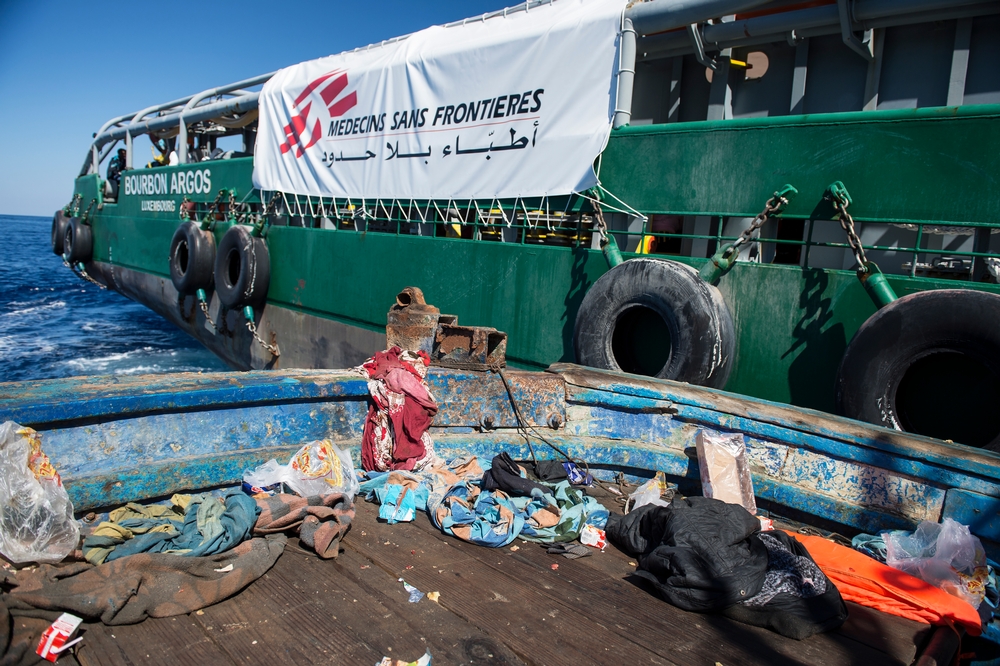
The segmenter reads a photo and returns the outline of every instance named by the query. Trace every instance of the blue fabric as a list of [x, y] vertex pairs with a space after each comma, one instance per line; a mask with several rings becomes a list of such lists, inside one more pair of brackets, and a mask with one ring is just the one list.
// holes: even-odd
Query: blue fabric
[[[156, 553], [182, 551], [177, 553], [186, 556], [203, 556], [224, 552], [249, 538], [260, 510], [255, 500], [238, 489], [226, 492], [224, 506], [210, 495], [196, 496], [191, 502], [185, 512], [183, 523], [178, 526], [176, 522], [170, 521], [177, 529], [171, 531], [141, 534], [119, 545], [107, 556], [106, 562], [137, 553], [145, 552]], [[120, 522], [121, 526], [129, 529], [142, 527], [147, 528], [165, 522], [146, 519], [128, 519]]]
[[[515, 504], [525, 512], [528, 519], [520, 536], [526, 540], [547, 543], [569, 542], [578, 539], [583, 528], [587, 523], [603, 530], [610, 514], [601, 504], [578, 489], [572, 488], [568, 480], [554, 485], [554, 496], [545, 495], [529, 498], [518, 498], [514, 500]], [[549, 527], [537, 527], [531, 519], [542, 507], [542, 502], [557, 509], [559, 516], [557, 524]]]
[[881, 535], [873, 535], [861, 533], [855, 536], [852, 540], [852, 547], [856, 550], [869, 556], [885, 564], [887, 557], [887, 553], [885, 541]]
[[421, 485], [417, 490], [412, 490], [404, 486], [396, 484], [388, 484], [382, 488], [376, 490], [375, 494], [380, 504], [379, 517], [385, 520], [390, 524], [401, 522], [412, 522], [415, 518], [416, 509], [418, 504], [425, 510], [427, 498], [427, 488]]
[[515, 506], [510, 497], [501, 491], [483, 491], [467, 482], [463, 482], [452, 487], [440, 502], [430, 507], [429, 513], [433, 523], [445, 533], [479, 545], [490, 547], [500, 547], [510, 544], [520, 533], [525, 523], [525, 514]]

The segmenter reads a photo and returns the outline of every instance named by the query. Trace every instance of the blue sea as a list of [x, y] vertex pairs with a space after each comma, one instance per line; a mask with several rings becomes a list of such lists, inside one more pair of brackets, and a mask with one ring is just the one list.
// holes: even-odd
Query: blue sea
[[0, 229], [6, 250], [0, 261], [0, 382], [102, 374], [117, 375], [227, 369], [223, 363], [180, 329], [146, 308], [110, 290], [103, 290], [75, 276], [50, 249], [51, 218], [0, 215]]

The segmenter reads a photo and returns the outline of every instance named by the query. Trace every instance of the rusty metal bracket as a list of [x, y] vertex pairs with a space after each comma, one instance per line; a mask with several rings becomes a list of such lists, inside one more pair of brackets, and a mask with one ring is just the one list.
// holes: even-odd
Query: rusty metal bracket
[[460, 326], [455, 315], [441, 314], [438, 308], [426, 303], [422, 291], [415, 287], [407, 287], [397, 295], [396, 302], [388, 312], [386, 332], [388, 346], [427, 353], [432, 365], [471, 370], [486, 370], [505, 366], [507, 335], [493, 328], [476, 326]]

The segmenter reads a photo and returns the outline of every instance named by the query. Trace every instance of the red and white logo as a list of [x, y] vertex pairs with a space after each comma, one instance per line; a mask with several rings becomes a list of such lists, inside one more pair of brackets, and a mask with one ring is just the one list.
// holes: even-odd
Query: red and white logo
[[309, 96], [319, 88], [319, 94], [328, 111], [331, 118], [340, 117], [357, 104], [357, 93], [353, 91], [337, 99], [348, 84], [347, 72], [343, 70], [334, 70], [310, 82], [294, 101], [294, 106], [297, 110], [302, 103], [308, 101], [284, 128], [286, 139], [280, 146], [281, 153], [285, 154], [295, 148], [295, 158], [301, 157], [308, 148], [317, 143], [323, 133], [320, 118], [315, 118], [313, 126], [309, 130], [311, 108], [313, 101]]

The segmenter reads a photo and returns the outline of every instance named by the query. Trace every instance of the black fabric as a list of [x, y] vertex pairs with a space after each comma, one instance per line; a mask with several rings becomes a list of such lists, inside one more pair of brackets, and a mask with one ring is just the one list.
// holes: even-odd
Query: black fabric
[[547, 553], [561, 555], [570, 559], [575, 559], [583, 557], [587, 557], [591, 555], [590, 549], [586, 546], [581, 544], [563, 543], [559, 543], [551, 546], [547, 548]]
[[807, 550], [799, 541], [780, 531], [761, 533], [761, 540], [773, 539], [779, 542], [789, 558], [795, 558], [812, 566], [808, 569], [777, 565], [779, 574], [775, 575], [775, 549], [768, 549], [771, 560], [765, 579], [764, 590], [756, 596], [764, 597], [770, 580], [781, 579], [783, 584], [778, 588], [778, 592], [762, 603], [755, 605], [754, 598], [722, 610], [722, 614], [741, 622], [770, 629], [785, 636], [800, 640], [841, 626], [847, 618], [848, 610], [837, 588], [816, 566]]
[[639, 532], [621, 540], [620, 523], [610, 524], [606, 528], [608, 536], [638, 558], [637, 574], [652, 581], [661, 596], [674, 605], [687, 610], [703, 612], [716, 611], [753, 596], [760, 591], [768, 561], [766, 548], [759, 540], [748, 538], [760, 531], [759, 521], [742, 507], [703, 497], [693, 497], [675, 501], [668, 507], [651, 506], [633, 519], [634, 512], [627, 515], [632, 532]]
[[[766, 537], [777, 539], [781, 547], [771, 554], [761, 537], [759, 520], [740, 506], [702, 497], [675, 499], [669, 507], [646, 505], [624, 516], [611, 516], [606, 527], [607, 537], [620, 548], [638, 559], [636, 575], [649, 580], [665, 600], [682, 609], [700, 612], [721, 612], [734, 619], [758, 626], [763, 626], [793, 638], [801, 638], [837, 627], [847, 618], [846, 608], [835, 586], [816, 568], [803, 545], [781, 533], [771, 532]], [[808, 558], [808, 562], [796, 561], [797, 556]], [[815, 579], [815, 571], [822, 579]]]
[[535, 463], [534, 467], [536, 476], [543, 481], [552, 482], [560, 481], [568, 478], [568, 474], [562, 462], [558, 461], [540, 461]]
[[532, 490], [537, 489], [544, 493], [553, 494], [552, 489], [524, 478], [520, 476], [520, 466], [505, 452], [493, 458], [491, 469], [485, 472], [481, 481], [481, 487], [485, 490], [501, 490], [511, 495], [520, 496], [531, 496]]

